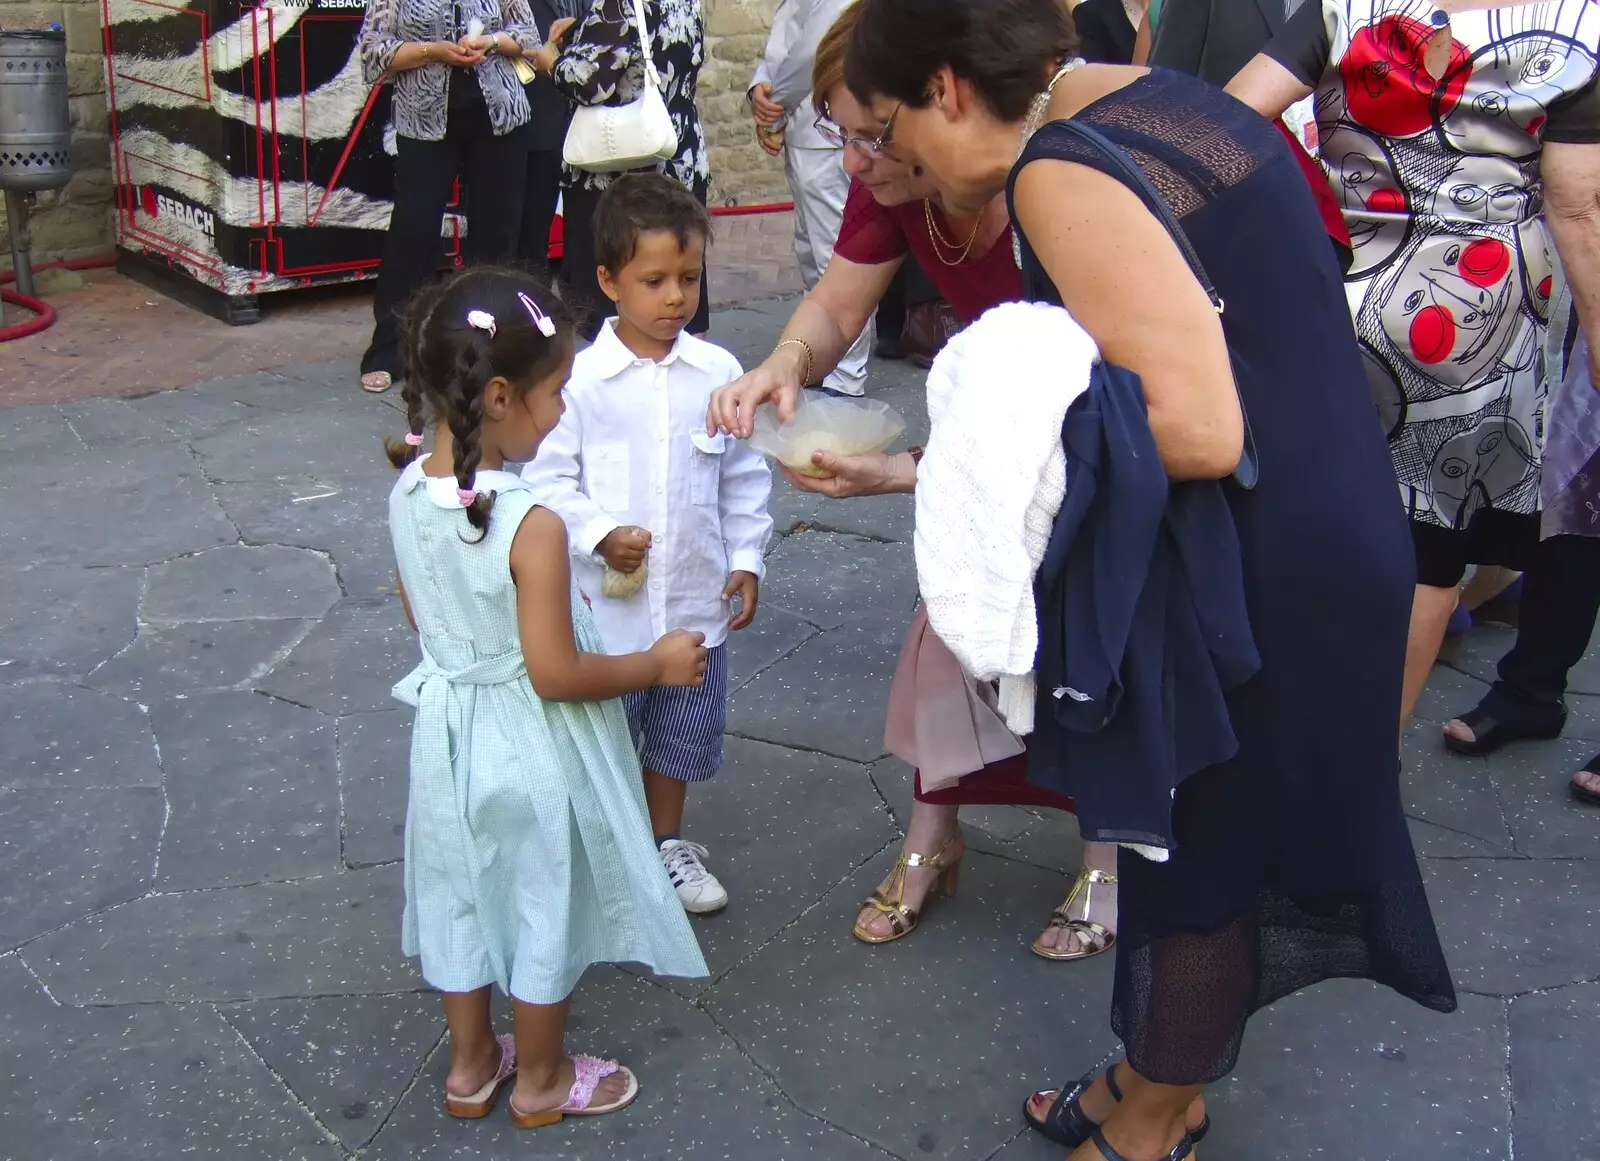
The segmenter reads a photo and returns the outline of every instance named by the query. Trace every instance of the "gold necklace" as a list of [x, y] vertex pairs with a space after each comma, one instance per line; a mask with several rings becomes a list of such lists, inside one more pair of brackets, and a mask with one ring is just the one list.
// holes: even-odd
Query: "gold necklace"
[[[973, 246], [982, 224], [982, 211], [978, 216], [972, 230], [963, 247], [958, 243], [945, 238], [936, 223], [929, 199], [924, 198], [925, 218], [933, 245], [932, 249], [939, 261], [948, 267], [956, 267], [965, 261]], [[953, 260], [948, 259], [939, 251], [940, 244], [952, 251], [960, 247], [960, 254]]]

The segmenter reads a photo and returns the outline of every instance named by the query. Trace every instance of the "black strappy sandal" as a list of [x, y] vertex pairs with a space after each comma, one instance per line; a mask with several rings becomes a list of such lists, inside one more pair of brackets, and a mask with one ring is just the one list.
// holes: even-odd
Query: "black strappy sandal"
[[[1589, 789], [1581, 785], [1574, 780], [1569, 780], [1568, 786], [1573, 797], [1579, 801], [1591, 805], [1600, 806], [1600, 793]], [[1600, 754], [1596, 754], [1582, 769], [1583, 772], [1600, 775]]]
[[[1029, 1126], [1049, 1140], [1068, 1149], [1074, 1149], [1095, 1137], [1101, 1127], [1088, 1119], [1081, 1108], [1080, 1099], [1094, 1081], [1095, 1075], [1092, 1071], [1070, 1087], [1061, 1089], [1043, 1120], [1036, 1119], [1030, 1111], [1033, 1098], [1042, 1095], [1042, 1091], [1034, 1093], [1024, 1105], [1024, 1117]], [[1115, 1081], [1115, 1063], [1104, 1073], [1107, 1087], [1114, 1100], [1120, 1103], [1124, 1096]], [[1204, 1138], [1211, 1125], [1208, 1113], [1199, 1126], [1187, 1134], [1186, 1140], [1197, 1142]], [[1118, 1160], [1108, 1155], [1108, 1161]]]
[[[1177, 1144], [1161, 1161], [1184, 1161], [1193, 1154], [1196, 1136], [1186, 1133]], [[1126, 1161], [1128, 1160], [1108, 1144], [1101, 1129], [1096, 1128], [1092, 1135], [1092, 1141], [1106, 1161]]]
[[1558, 737], [1564, 728], [1566, 717], [1564, 710], [1552, 724], [1532, 730], [1508, 725], [1500, 721], [1478, 706], [1454, 719], [1465, 725], [1472, 731], [1473, 737], [1471, 741], [1457, 738], [1448, 733], [1443, 734], [1446, 747], [1452, 752], [1467, 756], [1486, 756], [1513, 742], [1527, 740], [1549, 740]]

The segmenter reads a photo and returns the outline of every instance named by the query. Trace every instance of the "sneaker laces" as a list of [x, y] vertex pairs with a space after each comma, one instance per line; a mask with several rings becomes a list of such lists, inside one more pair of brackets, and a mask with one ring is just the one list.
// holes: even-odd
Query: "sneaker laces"
[[674, 840], [667, 850], [663, 851], [666, 869], [676, 885], [697, 886], [710, 877], [702, 862], [708, 855], [708, 849], [702, 845], [682, 840]]

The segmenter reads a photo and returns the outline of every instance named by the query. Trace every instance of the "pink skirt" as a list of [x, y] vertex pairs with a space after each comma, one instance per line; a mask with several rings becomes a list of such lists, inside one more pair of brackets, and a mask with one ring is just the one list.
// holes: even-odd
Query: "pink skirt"
[[992, 691], [966, 674], [959, 662], [930, 627], [924, 608], [919, 607], [907, 636], [891, 686], [885, 732], [885, 749], [916, 767], [916, 799], [942, 805], [1030, 805], [1073, 811], [1072, 799], [1027, 782], [1026, 742], [1009, 731], [992, 705]]

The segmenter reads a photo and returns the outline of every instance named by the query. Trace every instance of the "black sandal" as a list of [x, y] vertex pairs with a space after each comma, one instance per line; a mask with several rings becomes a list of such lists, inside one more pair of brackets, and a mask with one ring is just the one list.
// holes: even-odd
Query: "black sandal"
[[[1175, 1147], [1159, 1161], [1184, 1161], [1193, 1154], [1196, 1137], [1186, 1132]], [[1100, 1128], [1096, 1128], [1092, 1135], [1092, 1141], [1106, 1161], [1128, 1161], [1123, 1156], [1110, 1146]]]
[[1472, 732], [1473, 737], [1470, 741], [1457, 738], [1447, 732], [1443, 735], [1446, 748], [1457, 754], [1468, 756], [1486, 756], [1513, 742], [1527, 740], [1550, 740], [1558, 737], [1564, 728], [1566, 717], [1565, 710], [1549, 725], [1533, 729], [1511, 726], [1496, 719], [1480, 706], [1456, 718]]
[[[1574, 780], [1569, 780], [1569, 789], [1573, 797], [1579, 801], [1589, 805], [1600, 806], [1600, 793], [1586, 788]], [[1600, 775], [1600, 754], [1596, 754], [1582, 769], [1582, 772]]]
[[[1045, 1118], [1039, 1121], [1031, 1113], [1032, 1097], [1024, 1104], [1024, 1116], [1029, 1126], [1050, 1141], [1069, 1149], [1074, 1149], [1095, 1137], [1101, 1127], [1088, 1119], [1081, 1108], [1080, 1099], [1096, 1078], [1091, 1071], [1069, 1088], [1061, 1089]], [[1106, 1071], [1105, 1078], [1107, 1087], [1114, 1100], [1120, 1103], [1124, 1096], [1115, 1081], [1115, 1063]], [[1186, 1139], [1194, 1143], [1202, 1140], [1211, 1127], [1208, 1113], [1199, 1126], [1188, 1133]], [[1034, 1093], [1033, 1097], [1041, 1096], [1043, 1091]], [[1118, 1161], [1108, 1155], [1107, 1161]]]

